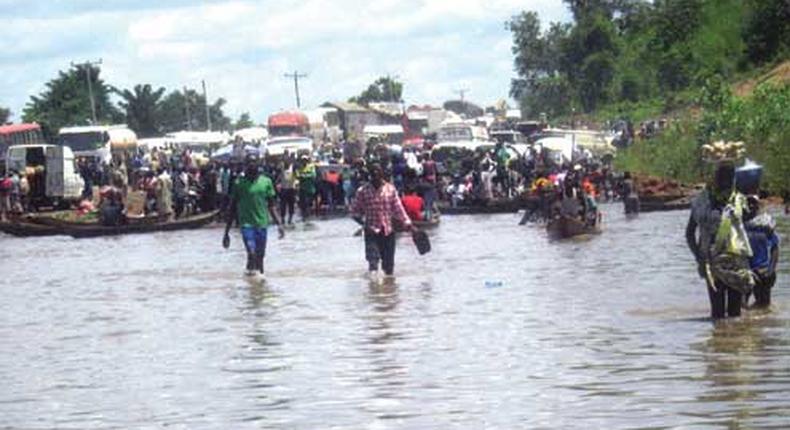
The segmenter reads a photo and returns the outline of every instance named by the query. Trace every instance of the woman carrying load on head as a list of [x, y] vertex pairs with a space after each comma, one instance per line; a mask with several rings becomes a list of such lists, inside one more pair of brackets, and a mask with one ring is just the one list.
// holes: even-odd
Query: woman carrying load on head
[[686, 231], [687, 243], [697, 262], [699, 276], [706, 280], [711, 309], [711, 317], [715, 320], [726, 316], [735, 317], [740, 316], [743, 294], [750, 292], [753, 286], [753, 281], [749, 268], [749, 259], [752, 253], [743, 225], [743, 212], [745, 208], [745, 197], [734, 188], [735, 170], [733, 163], [727, 162], [718, 164], [713, 182], [692, 201], [692, 208]]

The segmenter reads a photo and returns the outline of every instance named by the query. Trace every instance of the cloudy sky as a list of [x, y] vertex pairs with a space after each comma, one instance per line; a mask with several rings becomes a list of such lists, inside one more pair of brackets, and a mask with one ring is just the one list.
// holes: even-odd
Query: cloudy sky
[[201, 79], [206, 79], [210, 98], [223, 97], [228, 100], [226, 112], [235, 118], [242, 112], [250, 112], [254, 120], [263, 122], [270, 112], [295, 107], [293, 82], [282, 75], [295, 70], [310, 75], [299, 82], [303, 108], [312, 108], [328, 100], [343, 100], [358, 93], [379, 76], [391, 74], [405, 83], [405, 102], [439, 104], [458, 95], [453, 90], [468, 88], [467, 99], [486, 105], [506, 96], [513, 73], [510, 35], [503, 25], [508, 18], [522, 10], [536, 10], [545, 22], [571, 19], [561, 0], [268, 0], [264, 1], [110, 0], [0, 0], [2, 50], [0, 56], [0, 105], [13, 109], [16, 121], [30, 95], [41, 93], [44, 83], [74, 62], [102, 59], [102, 75], [107, 82], [125, 89], [141, 82], [172, 89], [187, 86], [199, 89]]

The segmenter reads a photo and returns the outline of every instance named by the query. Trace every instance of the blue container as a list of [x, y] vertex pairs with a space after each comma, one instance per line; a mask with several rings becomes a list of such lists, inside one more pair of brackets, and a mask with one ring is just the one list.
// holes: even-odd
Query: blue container
[[735, 177], [736, 187], [738, 191], [744, 194], [757, 194], [759, 191], [761, 178], [763, 173], [763, 168], [762, 166], [752, 162], [747, 162], [747, 164], [736, 169]]

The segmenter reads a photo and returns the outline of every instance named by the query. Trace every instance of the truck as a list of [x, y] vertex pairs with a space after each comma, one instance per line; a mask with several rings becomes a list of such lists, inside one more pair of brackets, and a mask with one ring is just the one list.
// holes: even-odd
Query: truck
[[68, 146], [76, 157], [92, 158], [99, 162], [109, 164], [114, 153], [137, 149], [137, 135], [125, 125], [110, 125], [108, 126], [88, 126], [66, 127], [60, 129], [57, 139], [58, 146]]
[[15, 170], [22, 175], [26, 175], [30, 186], [30, 202], [33, 207], [49, 206], [62, 207], [81, 199], [84, 186], [84, 182], [78, 171], [74, 154], [68, 146], [41, 144], [22, 144], [9, 147], [6, 154], [6, 161], [8, 170]]

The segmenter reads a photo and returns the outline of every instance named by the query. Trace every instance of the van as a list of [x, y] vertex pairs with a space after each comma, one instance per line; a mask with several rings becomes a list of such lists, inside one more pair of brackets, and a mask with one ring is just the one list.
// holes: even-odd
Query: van
[[59, 206], [80, 200], [84, 187], [84, 182], [78, 171], [75, 160], [75, 156], [69, 147], [42, 144], [16, 145], [9, 147], [6, 154], [8, 170], [14, 170], [27, 175], [30, 186], [30, 202], [35, 206]]

